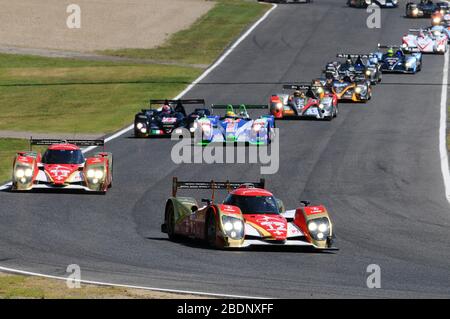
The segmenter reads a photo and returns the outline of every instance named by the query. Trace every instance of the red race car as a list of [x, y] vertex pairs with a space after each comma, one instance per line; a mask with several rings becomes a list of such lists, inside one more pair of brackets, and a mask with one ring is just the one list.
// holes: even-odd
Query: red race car
[[338, 101], [336, 95], [330, 92], [325, 92], [321, 86], [309, 85], [299, 85], [291, 84], [282, 86], [284, 90], [294, 90], [293, 94], [284, 93], [274, 94], [270, 97], [269, 104], [270, 114], [274, 116], [277, 119], [306, 119], [331, 120], [338, 115]]
[[[203, 182], [181, 181], [174, 177], [173, 184], [172, 197], [168, 199], [165, 209], [164, 222], [161, 227], [162, 232], [168, 234], [169, 238], [173, 240], [180, 236], [204, 240], [208, 242], [210, 246], [217, 248], [242, 248], [261, 245], [294, 246], [308, 247], [317, 249], [334, 250], [333, 243], [333, 227], [326, 208], [322, 205], [314, 206], [309, 206], [309, 202], [303, 201], [301, 206], [293, 210], [285, 211], [282, 201], [274, 197], [271, 192], [265, 189], [265, 183], [263, 179], [256, 183], [236, 182]], [[212, 198], [201, 200], [206, 204], [200, 208], [195, 198], [185, 197], [177, 197], [177, 189], [202, 190], [212, 189]], [[225, 200], [220, 204], [214, 201], [215, 190], [229, 190]]]
[[[11, 191], [29, 191], [33, 189], [68, 189], [81, 190], [91, 192], [105, 193], [112, 184], [112, 171], [113, 163], [112, 154], [107, 152], [99, 152], [90, 157], [85, 158], [80, 147], [97, 146], [104, 146], [104, 140], [72, 140], [30, 139], [30, 151], [18, 152], [15, 157], [13, 165], [12, 186]], [[32, 145], [47, 145], [49, 146], [43, 155], [32, 150]]]

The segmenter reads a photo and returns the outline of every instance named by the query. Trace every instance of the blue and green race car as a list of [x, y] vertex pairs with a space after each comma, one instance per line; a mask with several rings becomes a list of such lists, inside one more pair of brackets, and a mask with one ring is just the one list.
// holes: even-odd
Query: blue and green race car
[[271, 143], [275, 133], [274, 127], [275, 127], [274, 117], [271, 115], [263, 115], [256, 119], [251, 119], [246, 109], [267, 109], [267, 105], [230, 105], [212, 105], [210, 109], [225, 109], [226, 113], [224, 116], [214, 115], [205, 116], [197, 119], [194, 125], [196, 132], [194, 135], [197, 144], [206, 145], [210, 143], [241, 143], [259, 145], [266, 145]]

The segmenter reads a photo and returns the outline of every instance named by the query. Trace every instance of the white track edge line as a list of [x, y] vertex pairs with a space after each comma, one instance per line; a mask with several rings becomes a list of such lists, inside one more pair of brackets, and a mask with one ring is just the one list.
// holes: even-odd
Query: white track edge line
[[[120, 287], [124, 288], [146, 290], [150, 291], [171, 293], [180, 294], [186, 294], [202, 296], [217, 297], [228, 298], [251, 299], [269, 299], [263, 297], [247, 296], [227, 294], [211, 293], [184, 290], [168, 289], [151, 287], [120, 284], [116, 284], [112, 283], [102, 282], [87, 280], [74, 280], [77, 282], [90, 285], [106, 286], [115, 287]], [[50, 279], [61, 280], [66, 281], [70, 278], [66, 277], [48, 275], [26, 271], [0, 266], [0, 270], [8, 273], [12, 273], [31, 276], [35, 276]]]
[[445, 59], [443, 71], [443, 77], [442, 84], [440, 116], [439, 139], [439, 146], [441, 165], [441, 170], [442, 172], [445, 190], [445, 195], [448, 202], [450, 203], [450, 177], [448, 157], [448, 152], [446, 143], [447, 119], [447, 96], [448, 86], [449, 50], [445, 55]]
[[[277, 4], [272, 4], [272, 8], [270, 9], [258, 20], [242, 35], [238, 38], [230, 48], [211, 66], [207, 69], [184, 90], [173, 99], [179, 99], [191, 90], [202, 80], [207, 76], [227, 58], [236, 48], [239, 44], [247, 38], [249, 34], [270, 15], [273, 10], [277, 8]], [[248, 298], [253, 299], [260, 298], [262, 297], [254, 297], [233, 295], [229, 295], [187, 291], [179, 290], [163, 289], [147, 287], [131, 286], [117, 284], [96, 282], [92, 281], [80, 281], [87, 284], [92, 284], [108, 286], [112, 286], [132, 288], [175, 293], [209, 296], [233, 298]], [[0, 270], [49, 278], [66, 280], [67, 278], [48, 275], [17, 270], [0, 266]], [[132, 123], [131, 125], [119, 131], [105, 139], [105, 143], [117, 138], [129, 131], [135, 126]], [[11, 182], [9, 182], [1, 186], [0, 185], [0, 190], [8, 189], [11, 185]], [[96, 148], [95, 146], [84, 148], [83, 153], [88, 152]]]

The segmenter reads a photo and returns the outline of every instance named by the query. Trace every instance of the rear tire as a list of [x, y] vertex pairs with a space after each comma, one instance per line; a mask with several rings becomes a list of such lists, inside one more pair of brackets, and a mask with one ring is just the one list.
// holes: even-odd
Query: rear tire
[[217, 247], [216, 243], [217, 237], [217, 231], [216, 220], [215, 216], [213, 212], [209, 212], [208, 216], [206, 232], [206, 237], [208, 245], [212, 248], [216, 248]]

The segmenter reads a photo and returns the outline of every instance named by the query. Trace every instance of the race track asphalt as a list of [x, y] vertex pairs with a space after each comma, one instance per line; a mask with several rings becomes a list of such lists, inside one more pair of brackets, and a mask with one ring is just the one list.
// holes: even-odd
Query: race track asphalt
[[[422, 72], [416, 75], [385, 75], [383, 84], [375, 87], [373, 99], [368, 104], [341, 104], [339, 117], [331, 122], [280, 122], [280, 168], [277, 174], [265, 176], [268, 188], [284, 201], [287, 208], [295, 208], [303, 198], [326, 204], [334, 221], [339, 251], [335, 253], [315, 253], [277, 249], [242, 251], [215, 251], [194, 242], [172, 243], [160, 231], [165, 201], [170, 194], [172, 177], [197, 180], [223, 179], [255, 181], [260, 178], [260, 166], [253, 164], [174, 164], [170, 158], [173, 141], [160, 139], [146, 140], [131, 138], [131, 132], [108, 143], [106, 148], [114, 153], [114, 186], [106, 196], [50, 193], [15, 194], [0, 192], [0, 265], [65, 277], [67, 264], [80, 264], [83, 279], [144, 286], [240, 295], [295, 298], [326, 297], [450, 297], [450, 209], [445, 197], [438, 149], [439, 112], [442, 72], [444, 57], [426, 55]], [[428, 20], [403, 19], [404, 8], [382, 10], [382, 29], [367, 29], [365, 10], [346, 8], [344, 0], [318, 0], [309, 5], [280, 5], [229, 57], [185, 97], [206, 98], [208, 103], [266, 103], [270, 94], [280, 90], [280, 82], [307, 81], [319, 76], [321, 68], [339, 52], [374, 52], [377, 43], [397, 44], [409, 27], [427, 26]], [[367, 289], [367, 267], [370, 263], [381, 266], [381, 289]]]

